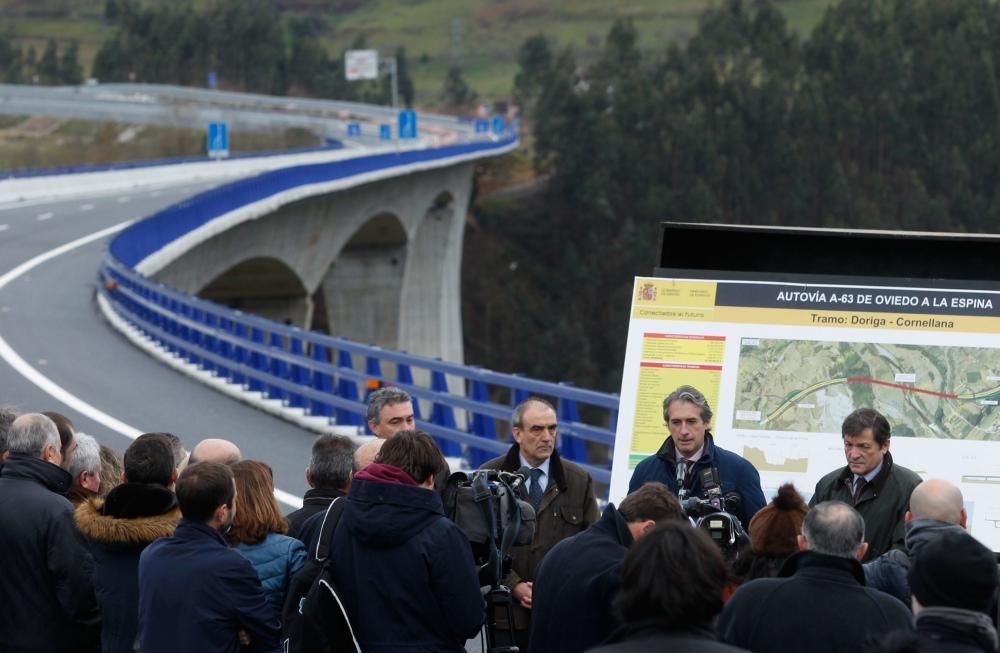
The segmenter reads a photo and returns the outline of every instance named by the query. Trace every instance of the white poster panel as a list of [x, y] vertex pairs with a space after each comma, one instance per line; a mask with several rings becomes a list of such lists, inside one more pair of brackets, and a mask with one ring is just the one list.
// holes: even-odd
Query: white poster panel
[[378, 79], [378, 54], [377, 50], [365, 49], [367, 50], [351, 50], [345, 52], [345, 76], [348, 81], [367, 80]]
[[668, 435], [662, 414], [662, 400], [679, 385], [690, 384], [704, 392], [715, 412], [712, 428], [717, 444], [746, 458], [758, 468], [768, 500], [782, 483], [791, 481], [808, 500], [821, 476], [845, 465], [840, 429], [843, 419], [857, 407], [872, 407], [886, 415], [892, 427], [891, 451], [895, 462], [923, 476], [951, 480], [963, 490], [971, 533], [996, 551], [1000, 549], [1000, 294], [996, 291], [890, 286], [799, 284], [762, 281], [636, 278], [634, 289], [609, 499], [618, 503], [626, 493], [634, 465], [657, 450]]

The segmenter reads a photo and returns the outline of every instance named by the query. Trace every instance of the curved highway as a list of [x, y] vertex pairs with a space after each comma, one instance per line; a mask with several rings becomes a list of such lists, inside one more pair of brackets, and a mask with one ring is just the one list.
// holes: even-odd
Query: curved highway
[[[204, 437], [223, 437], [237, 442], [246, 457], [262, 460], [274, 467], [276, 487], [292, 496], [279, 495], [287, 505], [294, 505], [307, 488], [304, 475], [314, 434], [224, 396], [171, 369], [138, 349], [106, 324], [94, 301], [96, 274], [109, 235], [94, 235], [148, 214], [209, 187], [203, 183], [132, 194], [116, 193], [71, 200], [0, 205], [0, 405], [12, 405], [26, 412], [53, 410], [66, 414], [79, 429], [122, 453], [137, 432], [168, 431], [177, 434], [188, 448]], [[84, 241], [68, 250], [66, 246]]]

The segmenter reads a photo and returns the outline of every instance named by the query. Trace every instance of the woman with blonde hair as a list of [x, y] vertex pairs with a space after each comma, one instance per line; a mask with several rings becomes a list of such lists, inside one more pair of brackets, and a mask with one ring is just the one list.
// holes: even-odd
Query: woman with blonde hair
[[229, 542], [251, 562], [259, 577], [266, 595], [276, 614], [280, 616], [291, 578], [305, 564], [306, 550], [302, 542], [286, 535], [288, 525], [281, 513], [274, 495], [273, 472], [267, 464], [251, 460], [244, 460], [232, 465], [236, 488], [236, 509], [231, 527], [226, 536]]

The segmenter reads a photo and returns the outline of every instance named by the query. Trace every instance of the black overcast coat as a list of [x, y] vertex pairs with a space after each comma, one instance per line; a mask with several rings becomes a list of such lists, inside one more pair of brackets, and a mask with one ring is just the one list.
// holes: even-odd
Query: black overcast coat
[[620, 625], [612, 605], [621, 587], [621, 570], [625, 554], [634, 541], [626, 521], [613, 504], [609, 504], [599, 521], [581, 533], [558, 543], [543, 559], [534, 579], [529, 653], [576, 653], [603, 642]]
[[26, 455], [11, 454], [0, 475], [0, 558], [4, 569], [0, 580], [0, 650], [11, 651], [55, 652], [86, 650], [97, 641], [100, 616], [93, 585], [94, 566], [83, 537], [74, 525], [72, 504], [62, 494], [69, 489], [72, 479], [68, 472], [49, 462]]
[[719, 638], [727, 643], [759, 653], [784, 653], [788, 651], [807, 651], [811, 653], [837, 653], [861, 651], [868, 640], [896, 630], [913, 631], [911, 612], [895, 598], [864, 586], [864, 572], [857, 561], [802, 550], [789, 557], [776, 578], [767, 578], [750, 581], [737, 590], [723, 609], [718, 624]]

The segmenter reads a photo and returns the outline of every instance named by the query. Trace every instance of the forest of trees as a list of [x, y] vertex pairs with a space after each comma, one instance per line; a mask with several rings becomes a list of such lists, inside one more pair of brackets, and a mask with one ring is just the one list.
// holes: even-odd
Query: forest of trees
[[33, 83], [52, 85], [68, 84], [73, 85], [83, 83], [83, 69], [80, 63], [78, 43], [70, 43], [60, 52], [55, 40], [50, 38], [40, 58], [34, 47], [23, 48], [18, 47], [9, 39], [0, 33], [0, 83], [16, 84]]
[[522, 48], [515, 92], [532, 125], [535, 167], [548, 180], [541, 193], [518, 202], [483, 202], [467, 235], [464, 280], [467, 360], [491, 367], [613, 391], [619, 388], [633, 277], [653, 272], [660, 220], [701, 222], [946, 231], [993, 232], [1000, 216], [1000, 7], [989, 0], [844, 0], [829, 10], [808, 38], [798, 38], [772, 3], [729, 0], [702, 15], [697, 32], [687, 43], [650, 52], [638, 49], [636, 25], [622, 20], [608, 32], [603, 56], [584, 67], [571, 49], [556, 50], [545, 36], [530, 38]]
[[[111, 36], [102, 44], [93, 60], [92, 76], [103, 82], [140, 82], [206, 86], [209, 72], [216, 71], [220, 89], [281, 95], [295, 95], [384, 104], [391, 102], [390, 77], [368, 82], [346, 82], [343, 69], [343, 52], [331, 58], [321, 42], [322, 19], [317, 17], [285, 17], [275, 0], [216, 0], [197, 10], [190, 2], [145, 3], [138, 0], [105, 0], [104, 20], [114, 29]], [[10, 39], [0, 35], [0, 83], [79, 84], [84, 79], [76, 44], [69, 44], [60, 56], [55, 41], [51, 41], [40, 59], [32, 48], [17, 48]], [[411, 107], [415, 90], [409, 70], [405, 47], [396, 48], [400, 102]], [[355, 40], [350, 49], [366, 48], [364, 36]]]

